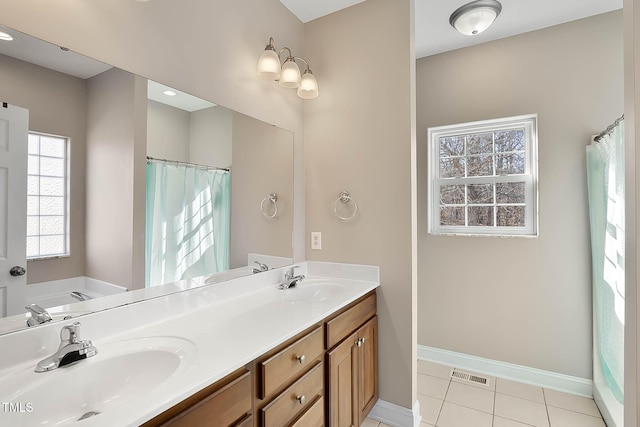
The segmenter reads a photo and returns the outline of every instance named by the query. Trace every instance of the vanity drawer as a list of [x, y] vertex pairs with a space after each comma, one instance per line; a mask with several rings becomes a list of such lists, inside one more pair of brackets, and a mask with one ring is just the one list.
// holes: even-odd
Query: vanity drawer
[[321, 396], [316, 399], [315, 403], [290, 426], [292, 427], [323, 427], [325, 423], [324, 422], [324, 398]]
[[323, 391], [323, 366], [322, 362], [318, 362], [310, 371], [284, 391], [270, 403], [260, 410], [262, 427], [281, 427], [289, 424], [294, 419], [314, 404], [316, 404], [316, 398], [322, 395]]
[[326, 322], [326, 350], [331, 349], [363, 324], [369, 319], [376, 314], [377, 309], [376, 296], [375, 291], [332, 319]]
[[259, 398], [263, 399], [279, 389], [290, 380], [304, 371], [317, 359], [323, 354], [322, 327], [318, 326], [317, 328], [267, 359], [258, 364], [259, 370], [261, 377], [261, 387], [259, 387]]
[[158, 425], [176, 427], [187, 427], [199, 425], [222, 427], [250, 425], [252, 407], [251, 390], [251, 372], [246, 372], [193, 405], [164, 423]]

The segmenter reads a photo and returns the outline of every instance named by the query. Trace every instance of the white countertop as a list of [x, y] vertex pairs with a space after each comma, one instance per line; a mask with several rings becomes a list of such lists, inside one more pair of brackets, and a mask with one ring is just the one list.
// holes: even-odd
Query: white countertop
[[[276, 288], [285, 268], [196, 289], [77, 318], [82, 324], [81, 339], [91, 339], [99, 351], [98, 355], [73, 365], [45, 373], [32, 372], [36, 362], [56, 350], [61, 324], [49, 325], [0, 337], [0, 346], [5, 357], [0, 362], [0, 402], [15, 402], [18, 397], [15, 383], [9, 380], [16, 371], [20, 371], [28, 384], [37, 384], [70, 374], [92, 363], [99, 363], [101, 354], [108, 353], [109, 348], [125, 340], [141, 340], [145, 337], [166, 337], [167, 342], [180, 338], [190, 350], [184, 356], [183, 365], [178, 372], [151, 390], [110, 410], [82, 421], [84, 426], [136, 426], [149, 420], [200, 390], [214, 383], [379, 286], [377, 267], [357, 266], [323, 263], [301, 263], [300, 273], [308, 275], [299, 288], [316, 281], [341, 284], [341, 291], [337, 295], [318, 300], [292, 301], [297, 289], [283, 291]], [[33, 425], [33, 417], [42, 418], [35, 401], [31, 413], [16, 414], [0, 411], [0, 425], [25, 426]], [[64, 400], [66, 395], [74, 392], [74, 384], [67, 384], [59, 395], [51, 398]], [[6, 416], [10, 424], [2, 421]]]

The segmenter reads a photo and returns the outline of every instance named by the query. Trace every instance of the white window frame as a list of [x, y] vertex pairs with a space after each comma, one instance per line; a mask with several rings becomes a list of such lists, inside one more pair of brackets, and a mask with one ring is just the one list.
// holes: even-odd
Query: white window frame
[[[65, 136], [58, 135], [34, 131], [28, 131], [29, 135], [36, 135], [39, 137], [49, 137], [61, 139], [65, 141], [64, 146], [64, 178], [63, 209], [63, 219], [64, 251], [58, 254], [47, 254], [43, 255], [39, 252], [37, 256], [27, 256], [27, 261], [32, 261], [70, 257], [70, 242], [69, 209], [70, 169], [69, 165], [70, 159], [70, 138]], [[37, 175], [28, 174], [28, 176], [44, 176], [39, 174]], [[41, 215], [41, 210], [37, 216], [42, 217], [46, 215]], [[38, 153], [38, 157], [46, 157]], [[44, 235], [38, 234], [38, 239]], [[39, 194], [37, 197], [46, 197]], [[27, 214], [27, 216], [36, 216]], [[32, 155], [28, 151], [28, 155]], [[39, 200], [39, 208], [41, 202]], [[36, 237], [32, 235], [30, 237]]]
[[[428, 202], [428, 230], [431, 235], [497, 236], [513, 236], [538, 237], [538, 164], [537, 153], [538, 149], [537, 114], [520, 116], [428, 128], [428, 152], [430, 158], [428, 176], [429, 181]], [[464, 177], [460, 178], [440, 178], [440, 149], [439, 142], [440, 138], [524, 128], [525, 132], [525, 174]], [[503, 182], [525, 182], [525, 227], [485, 226], [453, 226], [440, 224], [440, 186], [444, 185], [467, 184], [489, 184]], [[499, 206], [494, 199], [494, 216], [495, 206]], [[469, 206], [466, 202], [462, 206]]]

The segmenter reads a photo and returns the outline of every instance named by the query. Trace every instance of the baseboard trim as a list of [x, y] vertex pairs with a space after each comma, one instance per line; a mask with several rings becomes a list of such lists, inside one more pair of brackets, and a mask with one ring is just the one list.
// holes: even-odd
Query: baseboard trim
[[592, 380], [581, 378], [509, 363], [426, 346], [418, 345], [418, 359], [425, 360], [456, 367], [494, 376], [564, 392], [589, 398], [593, 397], [593, 384]]
[[421, 419], [419, 404], [419, 400], [415, 402], [412, 409], [407, 408], [379, 399], [369, 414], [368, 417], [373, 419], [395, 427], [419, 427]]

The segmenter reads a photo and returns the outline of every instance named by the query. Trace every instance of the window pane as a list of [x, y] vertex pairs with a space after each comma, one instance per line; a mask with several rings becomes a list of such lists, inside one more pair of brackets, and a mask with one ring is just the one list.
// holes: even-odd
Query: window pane
[[496, 155], [496, 175], [525, 174], [525, 152], [515, 153], [500, 155]]
[[464, 207], [440, 207], [440, 224], [446, 226], [465, 226], [465, 218]]
[[493, 153], [493, 133], [486, 133], [480, 134], [469, 135], [468, 139], [467, 154], [489, 154]]
[[64, 178], [54, 178], [44, 177], [40, 179], [40, 194], [44, 196], [64, 196]]
[[64, 236], [42, 236], [40, 239], [40, 255], [58, 255], [64, 253]]
[[444, 185], [440, 187], [440, 194], [441, 204], [449, 205], [454, 204], [465, 204], [465, 185]]
[[498, 206], [497, 209], [497, 225], [505, 227], [525, 227], [525, 206]]
[[39, 135], [29, 134], [28, 137], [28, 154], [39, 154]]
[[467, 186], [468, 192], [468, 203], [473, 204], [493, 204], [494, 200], [494, 188], [493, 184], [471, 184]]
[[465, 136], [454, 136], [452, 137], [444, 137], [439, 139], [440, 143], [440, 157], [457, 156], [464, 154], [464, 148]]
[[35, 196], [39, 195], [39, 177], [37, 176], [28, 176], [27, 183], [27, 195], [31, 196]]
[[35, 216], [37, 217], [27, 217], [27, 236], [37, 236], [39, 233], [39, 217]]
[[440, 158], [440, 178], [459, 177], [464, 177], [465, 161], [463, 158]]
[[27, 243], [26, 247], [27, 251], [27, 257], [34, 257], [38, 255], [39, 253], [39, 237], [27, 237]]
[[64, 177], [65, 173], [64, 168], [65, 164], [64, 159], [61, 159], [44, 157], [41, 160], [41, 165], [40, 174], [42, 175], [60, 177]]
[[495, 133], [495, 148], [496, 152], [519, 151], [525, 150], [525, 133], [524, 129], [512, 129], [514, 130], [501, 131]]
[[493, 207], [489, 206], [468, 206], [469, 218], [468, 226], [494, 226], [493, 213]]
[[27, 215], [39, 215], [39, 197], [35, 196], [28, 196], [27, 199]]
[[64, 221], [63, 217], [57, 216], [52, 217], [44, 216], [40, 218], [40, 235], [55, 235], [64, 233]]
[[493, 176], [493, 156], [477, 156], [473, 157], [467, 157], [468, 169], [467, 176]]
[[40, 143], [40, 155], [45, 156], [64, 158], [65, 156], [65, 140], [60, 138], [44, 136], [41, 136]]
[[33, 155], [29, 155], [28, 158], [28, 162], [27, 173], [30, 175], [37, 175], [39, 172], [39, 162], [40, 158], [37, 156]]
[[41, 197], [40, 200], [41, 203], [40, 212], [43, 215], [64, 215], [65, 211], [64, 206], [64, 197]]
[[497, 203], [501, 204], [506, 203], [525, 203], [525, 182], [516, 182], [514, 183], [500, 183], [496, 184], [496, 195]]

